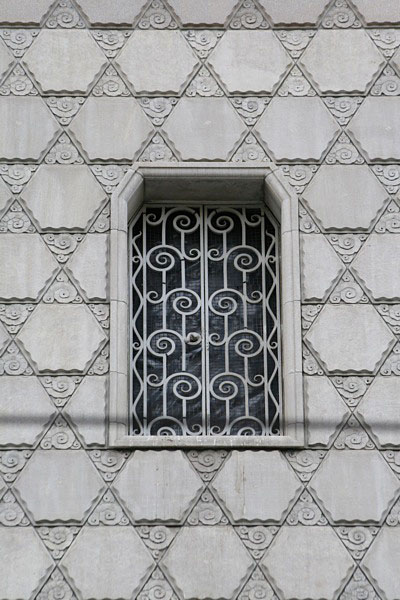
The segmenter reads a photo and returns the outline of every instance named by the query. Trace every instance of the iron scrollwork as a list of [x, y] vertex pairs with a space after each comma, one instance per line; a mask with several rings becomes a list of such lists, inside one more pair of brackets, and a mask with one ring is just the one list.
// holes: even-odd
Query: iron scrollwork
[[131, 426], [133, 435], [279, 435], [281, 426], [279, 295], [278, 226], [263, 208], [215, 208], [211, 206], [175, 207], [151, 205], [144, 208], [130, 227], [131, 262]]

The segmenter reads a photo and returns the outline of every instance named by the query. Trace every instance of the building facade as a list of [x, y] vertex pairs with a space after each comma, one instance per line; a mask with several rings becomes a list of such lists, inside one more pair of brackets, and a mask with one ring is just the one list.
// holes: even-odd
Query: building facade
[[[399, 0], [0, 0], [0, 600], [337, 600], [399, 600], [400, 594], [400, 270], [400, 9]], [[240, 326], [257, 332], [234, 346], [240, 359], [219, 369], [218, 334], [204, 335], [211, 322], [213, 287], [211, 260], [218, 227], [211, 224], [214, 213], [228, 229], [229, 217], [243, 228], [222, 249], [249, 273], [239, 281], [227, 275], [223, 286], [266, 305], [270, 321], [244, 320]], [[174, 252], [188, 262], [200, 260], [174, 288], [192, 293], [159, 315], [157, 302], [168, 284], [165, 264]], [[185, 361], [172, 368], [181, 376], [176, 386], [168, 388], [164, 409], [152, 416], [150, 403], [170, 378], [168, 356], [177, 332], [185, 342]], [[150, 254], [170, 234], [171, 255], [157, 254], [158, 288], [138, 299], [148, 283], [131, 266], [151, 264]], [[230, 398], [268, 376], [264, 392], [249, 396], [249, 414], [236, 410]], [[259, 272], [255, 291], [254, 247], [262, 258], [271, 253], [270, 270]], [[225, 325], [234, 305], [234, 292], [214, 312]], [[269, 247], [249, 229], [259, 222], [268, 222]], [[155, 337], [159, 362], [137, 356]], [[132, 390], [148, 385], [148, 403], [132, 403]], [[256, 338], [266, 351], [264, 363], [251, 364]], [[199, 398], [201, 421], [189, 424], [194, 397]], [[150, 230], [158, 218], [164, 233], [155, 238]], [[190, 230], [192, 247], [187, 253], [182, 231]], [[179, 302], [181, 321], [168, 321]], [[170, 210], [182, 220], [181, 225], [167, 219]], [[243, 260], [234, 251], [240, 246], [249, 252]], [[151, 240], [134, 250], [135, 239]], [[144, 225], [131, 225], [138, 214]], [[193, 381], [203, 389], [194, 394]]]

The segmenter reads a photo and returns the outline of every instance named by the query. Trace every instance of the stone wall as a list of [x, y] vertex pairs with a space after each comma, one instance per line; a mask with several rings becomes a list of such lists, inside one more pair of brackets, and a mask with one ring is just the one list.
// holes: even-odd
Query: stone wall
[[[400, 273], [397, 262], [400, 255], [400, 5], [394, 0], [0, 0], [0, 414], [0, 598], [4, 600], [84, 600], [295, 599], [392, 600], [400, 598], [400, 358]], [[271, 160], [278, 164], [300, 198], [305, 397], [307, 448], [296, 451], [118, 451], [106, 449], [107, 374], [109, 357], [108, 260], [109, 199], [131, 162], [192, 160], [250, 162]]]

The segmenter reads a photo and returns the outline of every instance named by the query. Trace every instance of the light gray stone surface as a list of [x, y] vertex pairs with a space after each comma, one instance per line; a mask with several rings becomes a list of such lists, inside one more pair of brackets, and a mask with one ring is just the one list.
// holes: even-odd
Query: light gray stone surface
[[[89, 366], [100, 347], [105, 341], [106, 337], [101, 327], [87, 307], [79, 304], [74, 305], [40, 304], [18, 335], [18, 339], [22, 345], [39, 372], [82, 372]], [[43, 323], [46, 323], [46, 328], [43, 328]]]
[[314, 25], [318, 22], [329, 2], [328, 0], [314, 0], [311, 2], [308, 0], [286, 0], [283, 2], [280, 0], [260, 0], [260, 4], [265, 10], [274, 25], [286, 25], [290, 24], [303, 25]]
[[[229, 93], [273, 93], [293, 63], [290, 58], [271, 31], [252, 31], [240, 30], [238, 31], [228, 31], [223, 37], [209, 58], [207, 65], [211, 66], [214, 72]], [[260, 52], [260, 48], [268, 48], [268, 52]]]
[[302, 297], [304, 301], [322, 301], [326, 299], [327, 295], [344, 271], [345, 267], [335, 251], [322, 235], [318, 234], [301, 235], [302, 287]]
[[254, 564], [249, 554], [240, 542], [239, 538], [231, 527], [221, 526], [210, 527], [204, 526], [184, 527], [176, 538], [161, 564], [168, 574], [183, 600], [197, 599], [202, 600], [211, 600], [228, 599], [234, 597], [249, 575]]
[[0, 96], [0, 119], [3, 125], [0, 137], [0, 159], [11, 160], [40, 160], [55, 139], [60, 130], [56, 121], [42, 100], [37, 97], [28, 97]]
[[2, 213], [7, 206], [12, 197], [12, 195], [10, 191], [4, 182], [0, 179], [0, 213]]
[[12, 55], [8, 50], [6, 45], [1, 41], [0, 42], [0, 80], [4, 74], [8, 71], [9, 67], [13, 64], [14, 60], [14, 59]]
[[296, 97], [275, 97], [267, 107], [254, 129], [259, 134], [267, 149], [272, 159], [280, 162], [285, 161], [318, 161], [324, 152], [333, 141], [339, 130], [337, 123], [318, 97]]
[[320, 446], [322, 447], [330, 445], [349, 413], [347, 408], [337, 391], [327, 377], [304, 376], [305, 396], [305, 403], [307, 434], [307, 441], [310, 446]]
[[234, 10], [240, 4], [238, 0], [203, 0], [201, 3], [196, 0], [168, 0], [168, 4], [171, 8], [177, 18], [184, 26], [215, 25], [223, 25], [229, 21], [229, 17], [233, 16]]
[[0, 351], [2, 351], [10, 340], [10, 336], [8, 334], [6, 330], [2, 325], [0, 328]]
[[0, 0], [0, 11], [2, 23], [15, 25], [18, 24], [22, 24], [39, 25], [52, 4], [52, 0], [30, 0], [28, 4], [25, 0], [15, 0], [11, 3], [7, 0]]
[[[397, 50], [390, 62], [390, 65], [394, 66], [399, 74], [400, 72], [400, 51], [398, 50]], [[399, 19], [400, 21], [400, 16]]]
[[83, 13], [91, 24], [96, 26], [109, 25], [130, 25], [134, 22], [146, 5], [146, 0], [136, 0], [133, 2], [130, 0], [118, 0], [118, 2], [111, 2], [108, 0], [79, 0], [78, 4]]
[[226, 160], [242, 139], [246, 131], [246, 127], [229, 102], [226, 98], [199, 98], [182, 98], [169, 117], [163, 127], [164, 133], [182, 160]]
[[14, 490], [27, 513], [37, 523], [52, 523], [60, 521], [68, 523], [78, 523], [82, 521], [105, 488], [105, 484], [88, 457], [84, 450], [46, 450], [38, 449], [14, 485]]
[[42, 165], [34, 175], [23, 191], [21, 196], [27, 211], [32, 218], [42, 230], [84, 230], [90, 224], [98, 210], [107, 197], [86, 165]]
[[334, 29], [332, 30], [320, 30], [313, 39], [299, 61], [305, 72], [322, 94], [354, 93], [363, 93], [375, 79], [385, 64], [385, 60], [382, 54], [363, 30], [346, 30]]
[[261, 562], [261, 567], [282, 598], [308, 600], [326, 599], [336, 597], [344, 586], [354, 567], [354, 563], [349, 554], [332, 529], [328, 527], [296, 527], [284, 526], [277, 535]]
[[87, 235], [69, 261], [66, 269], [76, 283], [83, 292], [88, 300], [106, 300], [108, 296], [108, 235], [104, 234], [91, 234]]
[[18, 527], [14, 528], [0, 527], [0, 597], [9, 600], [20, 600], [31, 597], [38, 591], [53, 567], [54, 563], [35, 532], [31, 527]]
[[131, 598], [144, 582], [154, 564], [150, 554], [146, 549], [135, 531], [132, 527], [111, 527], [101, 526], [97, 527], [86, 527], [61, 562], [61, 568], [80, 599], [87, 600], [106, 598], [110, 600], [119, 600], [123, 598]]
[[[107, 64], [107, 60], [104, 54], [87, 31], [54, 29], [55, 30], [43, 30], [34, 42], [23, 58], [23, 64], [34, 77], [44, 93], [65, 93], [72, 92], [85, 93], [96, 80]], [[85, 60], [81, 61], [84, 55]]]
[[[378, 451], [374, 450], [340, 450], [332, 449], [310, 483], [310, 489], [316, 496], [326, 515], [330, 517], [333, 522], [342, 524], [359, 522], [369, 524], [380, 523], [387, 513], [400, 491], [400, 482]], [[332, 482], [336, 482], [333, 489]]]
[[114, 483], [113, 488], [135, 522], [139, 523], [157, 520], [163, 522], [178, 523], [184, 518], [200, 493], [203, 487], [200, 479], [181, 451], [171, 452], [164, 450], [162, 451], [136, 451]]
[[71, 124], [70, 130], [76, 140], [89, 160], [101, 160], [105, 159], [120, 160], [132, 160], [148, 139], [153, 130], [149, 121], [134, 98], [102, 98], [93, 97], [89, 98]]
[[[221, 502], [226, 508], [231, 518], [236, 522], [252, 523], [259, 522], [280, 522], [291, 507], [295, 500], [302, 490], [302, 486], [278, 451], [274, 451], [266, 453], [249, 451], [240, 452], [234, 450], [211, 485]], [[279, 485], [274, 484], [279, 480]]]
[[374, 1], [368, 0], [352, 0], [355, 7], [361, 14], [367, 24], [395, 24], [400, 22], [400, 13], [398, 4], [396, 0], [378, 0]]
[[[14, 559], [14, 541], [7, 541], [0, 569], [0, 600], [133, 600], [232, 600], [277, 600], [353, 600], [357, 598], [397, 600], [400, 447], [398, 397], [400, 310], [397, 275], [400, 176], [399, 157], [400, 11], [397, 0], [261, 0], [241, 2], [234, 0], [0, 0], [0, 248], [0, 419], [0, 536], [26, 536]], [[286, 347], [305, 335], [303, 375], [306, 414], [287, 419], [306, 424], [305, 445], [290, 449], [250, 451], [238, 460], [228, 445], [222, 450], [194, 446], [181, 452], [150, 453], [107, 447], [108, 421], [125, 422], [126, 414], [108, 414], [109, 389], [115, 389], [115, 345], [107, 346], [109, 307], [106, 295], [106, 241], [109, 224], [116, 221], [109, 199], [132, 162], [138, 159], [152, 163], [162, 161], [201, 160], [220, 173], [223, 159], [252, 173], [259, 160], [267, 169], [269, 157], [282, 166], [269, 180], [300, 196], [299, 229], [305, 235], [300, 275], [303, 288], [302, 328], [282, 331]], [[135, 99], [136, 83], [125, 75], [140, 60], [137, 77], [147, 81]], [[251, 198], [249, 186], [241, 181], [230, 188], [236, 197]], [[190, 181], [181, 202], [189, 204], [198, 184]], [[146, 180], [143, 188], [161, 189], [164, 179]], [[53, 560], [62, 562], [61, 570], [47, 571]], [[229, 202], [229, 194], [219, 194], [214, 203]], [[182, 74], [178, 65], [197, 64]], [[291, 218], [297, 229], [294, 195]], [[284, 275], [283, 286], [297, 284]], [[170, 50], [165, 40], [179, 40]], [[301, 387], [300, 364], [294, 366]], [[286, 75], [290, 62], [299, 64]], [[288, 229], [285, 239], [298, 237]], [[256, 562], [265, 561], [262, 574]]]
[[82, 439], [87, 446], [100, 445], [104, 445], [106, 441], [106, 409], [108, 388], [106, 376], [88, 376], [82, 382], [74, 393], [64, 410], [64, 414], [68, 417]]
[[[7, 300], [36, 300], [58, 270], [58, 265], [42, 240], [37, 234], [25, 235], [7, 233], [0, 235], [0, 298]], [[17, 270], [10, 269], [10, 258], [17, 258], [22, 262]]]
[[373, 307], [369, 305], [342, 305], [326, 305], [305, 336], [306, 340], [329, 373], [345, 374], [358, 373], [373, 374], [395, 342], [395, 338]]
[[356, 413], [365, 425], [374, 441], [380, 446], [385, 447], [396, 446], [400, 446], [400, 379], [396, 376], [377, 376], [374, 381], [368, 389], [363, 399], [358, 408]]
[[379, 301], [383, 301], [387, 300], [391, 301], [400, 299], [400, 274], [397, 269], [388, 268], [395, 257], [399, 255], [400, 249], [400, 238], [396, 235], [372, 233], [359, 252], [351, 267], [352, 271], [363, 284], [373, 300]]
[[57, 412], [45, 390], [36, 377], [16, 376], [3, 375], [0, 379], [0, 418], [2, 424], [0, 430], [0, 446], [33, 446]]
[[359, 229], [368, 230], [375, 221], [389, 198], [387, 192], [367, 166], [361, 165], [339, 165], [331, 166], [323, 164], [302, 195], [307, 207], [320, 225], [327, 231], [335, 231]]
[[117, 63], [131, 84], [134, 91], [141, 94], [178, 94], [183, 88], [200, 64], [196, 56], [179, 31], [135, 30], [117, 58]]
[[400, 539], [398, 533], [398, 528], [383, 527], [381, 532], [363, 560], [362, 565], [371, 581], [375, 584], [379, 592], [385, 600], [396, 600], [400, 595], [400, 579], [392, 574], [395, 574], [400, 560]]
[[400, 160], [400, 148], [398, 142], [400, 134], [400, 98], [396, 97], [367, 97], [348, 127], [347, 132], [354, 142], [360, 146], [364, 152], [365, 156], [371, 161]]

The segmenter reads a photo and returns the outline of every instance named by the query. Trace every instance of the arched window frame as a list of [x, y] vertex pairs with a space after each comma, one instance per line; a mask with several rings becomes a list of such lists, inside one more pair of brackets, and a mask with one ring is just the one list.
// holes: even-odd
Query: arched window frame
[[[111, 204], [110, 259], [110, 375], [108, 444], [112, 447], [259, 447], [300, 447], [304, 445], [304, 421], [301, 338], [300, 275], [300, 261], [298, 219], [298, 198], [288, 185], [278, 167], [270, 163], [258, 163], [254, 165], [237, 165], [230, 163], [136, 163], [130, 168], [112, 196]], [[278, 436], [137, 436], [129, 435], [129, 332], [128, 225], [146, 201], [155, 200], [168, 202], [181, 200], [204, 202], [221, 195], [245, 202], [249, 201], [262, 200], [280, 224], [281, 274], [281, 331], [283, 434]]]

